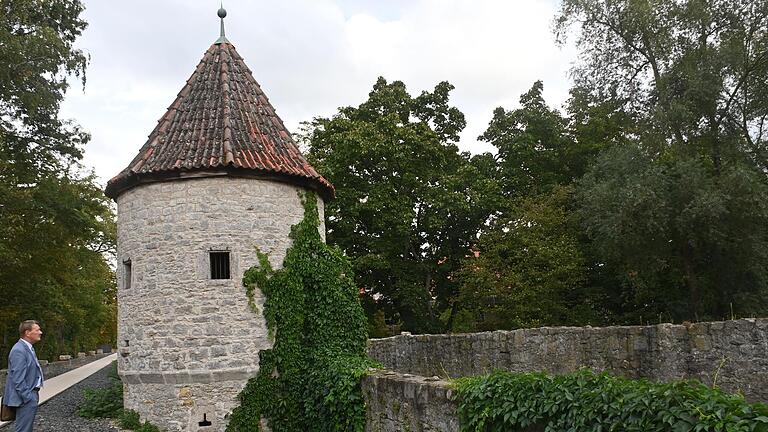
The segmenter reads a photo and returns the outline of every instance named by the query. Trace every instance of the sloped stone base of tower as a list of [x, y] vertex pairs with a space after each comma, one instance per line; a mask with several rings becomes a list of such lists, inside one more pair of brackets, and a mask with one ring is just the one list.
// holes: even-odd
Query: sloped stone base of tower
[[225, 432], [229, 413], [240, 404], [237, 397], [248, 380], [231, 380], [203, 384], [199, 383], [179, 384], [125, 384], [124, 401], [125, 408], [134, 410], [141, 413], [142, 421], [147, 420], [169, 432]]

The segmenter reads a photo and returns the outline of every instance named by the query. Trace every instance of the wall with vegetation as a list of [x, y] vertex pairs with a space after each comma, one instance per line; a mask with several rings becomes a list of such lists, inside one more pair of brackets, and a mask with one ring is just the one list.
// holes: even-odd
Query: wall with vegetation
[[556, 374], [569, 373], [585, 367], [630, 378], [643, 378], [665, 382], [681, 379], [697, 379], [708, 385], [715, 384], [726, 392], [742, 392], [749, 402], [768, 402], [768, 319], [743, 319], [733, 321], [700, 323], [685, 325], [662, 324], [651, 326], [631, 326], [596, 328], [588, 327], [561, 327], [526, 329], [467, 334], [427, 335], [403, 335], [381, 339], [372, 339], [369, 344], [369, 355], [385, 367], [403, 373], [425, 376], [455, 377], [477, 375], [500, 369], [517, 372], [544, 371]]
[[[250, 302], [242, 283], [243, 273], [258, 262], [257, 250], [267, 252], [274, 268], [280, 268], [291, 241], [288, 236], [292, 226], [302, 220], [304, 213], [298, 187], [268, 180], [219, 177], [148, 184], [127, 191], [118, 197], [118, 313], [119, 371], [125, 387], [125, 406], [140, 413], [142, 417], [170, 431], [197, 430], [199, 422], [214, 422], [207, 430], [224, 430], [227, 415], [237, 404], [237, 396], [249, 379], [259, 372], [259, 351], [272, 347], [262, 310], [266, 298], [255, 288]], [[211, 279], [209, 255], [210, 250], [226, 250], [230, 253], [231, 279]], [[124, 262], [131, 261], [130, 280]], [[323, 202], [318, 199], [318, 210], [322, 216]]]

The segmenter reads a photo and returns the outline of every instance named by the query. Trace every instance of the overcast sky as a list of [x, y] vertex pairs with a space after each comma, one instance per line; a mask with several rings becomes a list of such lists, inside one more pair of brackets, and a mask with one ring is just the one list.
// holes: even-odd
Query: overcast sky
[[[225, 23], [227, 36], [240, 53], [288, 128], [296, 133], [299, 123], [317, 116], [332, 116], [340, 106], [357, 106], [365, 100], [378, 76], [403, 81], [413, 96], [445, 79], [455, 86], [450, 102], [464, 113], [468, 121], [458, 146], [475, 154], [493, 149], [476, 138], [485, 130], [495, 107], [516, 108], [520, 97], [538, 78], [544, 81], [545, 97], [552, 106], [560, 107], [565, 102], [570, 82], [567, 72], [575, 60], [575, 49], [556, 45], [551, 24], [558, 7], [558, 0], [228, 0], [223, 3], [228, 13]], [[127, 166], [219, 33], [218, 0], [138, 0], [124, 1], [84, 0], [88, 28], [76, 44], [91, 57], [85, 88], [74, 82], [62, 107], [62, 116], [74, 119], [93, 135], [86, 149], [84, 165], [95, 170], [102, 184]]]

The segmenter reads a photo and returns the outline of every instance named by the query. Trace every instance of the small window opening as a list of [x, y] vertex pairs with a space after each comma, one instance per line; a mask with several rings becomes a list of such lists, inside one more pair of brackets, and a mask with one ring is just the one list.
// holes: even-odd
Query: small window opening
[[210, 251], [210, 269], [211, 279], [231, 279], [230, 272], [230, 253], [227, 251]]
[[204, 413], [203, 420], [199, 422], [198, 423], [199, 426], [211, 426], [212, 424], [213, 423], [208, 420], [207, 419], [207, 413]]
[[131, 261], [127, 260], [123, 262], [123, 280], [124, 284], [123, 285], [125, 289], [130, 289], [131, 287], [132, 273], [132, 268]]

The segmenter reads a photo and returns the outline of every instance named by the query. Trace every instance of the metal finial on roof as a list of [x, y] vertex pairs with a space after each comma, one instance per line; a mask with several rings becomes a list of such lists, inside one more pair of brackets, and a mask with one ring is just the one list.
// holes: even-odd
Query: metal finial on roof
[[227, 13], [222, 4], [217, 12], [217, 14], [221, 21], [220, 26], [220, 37], [216, 40], [215, 44], [230, 43], [225, 36], [224, 21], [225, 16], [226, 17]]

